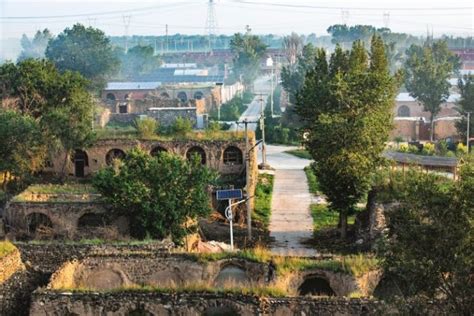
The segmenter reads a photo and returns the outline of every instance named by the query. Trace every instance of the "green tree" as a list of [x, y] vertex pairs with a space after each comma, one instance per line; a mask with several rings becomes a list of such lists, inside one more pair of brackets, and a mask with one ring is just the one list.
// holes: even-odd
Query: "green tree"
[[122, 161], [116, 161], [115, 166], [100, 170], [93, 179], [93, 183], [116, 214], [129, 216], [132, 234], [138, 238], [150, 237], [160, 239], [170, 236], [175, 242], [180, 243], [184, 237], [193, 227], [185, 225], [191, 221], [195, 221], [199, 217], [208, 215], [210, 211], [210, 200], [207, 188], [215, 179], [215, 174], [201, 164], [199, 156], [190, 161], [164, 152], [157, 157], [152, 157], [147, 153], [137, 148], [130, 151]]
[[178, 116], [171, 127], [171, 132], [178, 135], [184, 135], [192, 131], [193, 125], [192, 121], [187, 118], [179, 117]]
[[18, 62], [29, 58], [39, 59], [40, 58], [44, 58], [46, 49], [49, 41], [52, 37], [52, 35], [48, 29], [44, 29], [43, 31], [38, 30], [34, 36], [31, 40], [24, 34], [21, 39], [22, 50], [18, 58]]
[[461, 97], [457, 104], [459, 113], [463, 116], [461, 120], [456, 122], [456, 127], [460, 135], [466, 140], [467, 124], [467, 113], [471, 113], [470, 130], [470, 135], [474, 137], [474, 75], [470, 74], [458, 81], [458, 85], [460, 92]]
[[245, 85], [249, 86], [253, 83], [257, 76], [259, 71], [261, 58], [263, 57], [266, 51], [267, 47], [258, 36], [251, 34], [249, 29], [245, 34], [235, 33], [230, 42], [230, 48], [233, 54], [233, 66], [234, 74], [239, 77], [241, 76]]
[[67, 71], [59, 73], [50, 61], [28, 59], [15, 65], [11, 63], [5, 64], [0, 67], [0, 75], [2, 79], [1, 94], [3, 107], [8, 106], [18, 111], [24, 115], [28, 115], [36, 119], [41, 129], [43, 138], [48, 145], [50, 152], [65, 151], [64, 166], [72, 150], [89, 146], [94, 138], [92, 126], [95, 104], [87, 90], [88, 82], [79, 73]]
[[12, 110], [4, 110], [0, 108], [0, 174], [2, 174], [3, 181], [2, 185], [3, 191], [6, 191], [9, 180], [18, 177], [22, 177], [37, 171], [43, 166], [43, 162], [46, 154], [46, 147], [42, 137], [39, 125], [36, 120], [30, 116], [19, 113]]
[[54, 63], [61, 72], [68, 70], [77, 71], [86, 78], [98, 83], [102, 83], [107, 76], [112, 74], [118, 69], [119, 61], [113, 51], [110, 41], [101, 30], [90, 27], [86, 27], [80, 24], [76, 24], [71, 28], [67, 28], [55, 38], [50, 41], [46, 51], [46, 57]]
[[366, 193], [370, 187], [372, 176], [381, 162], [381, 154], [388, 139], [392, 124], [392, 108], [398, 85], [398, 80], [390, 75], [383, 42], [379, 36], [373, 36], [369, 54], [361, 41], [354, 41], [351, 52], [346, 52], [337, 47], [328, 64], [324, 50], [318, 50], [314, 68], [307, 73], [303, 89], [298, 95], [296, 112], [303, 118], [303, 128], [309, 132], [306, 146], [315, 161], [314, 169], [322, 190], [328, 198], [331, 208], [339, 213], [342, 239], [346, 237], [347, 227], [347, 216], [355, 211], [355, 206]]
[[158, 123], [155, 119], [150, 117], [145, 117], [147, 118], [140, 119], [136, 119], [134, 123], [135, 127], [137, 130], [140, 137], [145, 138], [149, 138], [155, 135], [158, 129]]
[[434, 141], [434, 119], [441, 109], [441, 104], [448, 100], [450, 87], [449, 78], [460, 68], [459, 60], [455, 54], [450, 51], [445, 41], [436, 41], [438, 42], [427, 41], [422, 47], [417, 45], [412, 45], [407, 52], [407, 59], [405, 63], [405, 85], [410, 95], [423, 104], [425, 110], [431, 113], [431, 121], [430, 140]]
[[413, 171], [406, 176], [403, 184], [398, 191], [400, 206], [386, 213], [389, 225], [389, 232], [383, 244], [381, 255], [383, 265], [386, 271], [396, 282], [403, 294], [408, 297], [416, 297], [422, 302], [435, 299], [445, 299], [447, 303], [439, 306], [445, 310], [439, 314], [471, 315], [474, 305], [472, 299], [474, 292], [472, 276], [474, 263], [474, 226], [474, 201], [471, 196], [474, 189], [474, 165], [470, 163], [462, 167], [459, 181], [454, 182], [443, 177]]
[[161, 61], [159, 57], [154, 55], [154, 48], [149, 45], [146, 46], [138, 45], [131, 48], [125, 53], [122, 52], [121, 57], [121, 73], [125, 78], [132, 79], [137, 76], [149, 73], [160, 67]]

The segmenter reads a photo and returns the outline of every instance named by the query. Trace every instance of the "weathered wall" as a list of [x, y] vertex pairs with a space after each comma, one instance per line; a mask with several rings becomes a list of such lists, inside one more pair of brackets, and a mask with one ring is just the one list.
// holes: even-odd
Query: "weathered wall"
[[34, 316], [57, 315], [68, 315], [72, 313], [85, 316], [100, 315], [127, 315], [131, 312], [139, 310], [154, 315], [181, 315], [192, 316], [204, 315], [212, 311], [219, 311], [223, 315], [232, 311], [237, 315], [247, 316], [260, 315], [276, 315], [280, 316], [297, 315], [374, 315], [382, 304], [373, 300], [354, 299], [288, 298], [262, 298], [242, 295], [198, 293], [182, 294], [144, 293], [137, 292], [119, 293], [58, 293], [43, 291], [37, 291], [33, 296], [33, 302], [30, 315]]
[[146, 112], [146, 115], [153, 118], [159, 122], [160, 126], [172, 126], [176, 119], [180, 118], [188, 120], [193, 123], [193, 128], [197, 128], [197, 109], [194, 107], [184, 107], [182, 108], [159, 108], [151, 109]]

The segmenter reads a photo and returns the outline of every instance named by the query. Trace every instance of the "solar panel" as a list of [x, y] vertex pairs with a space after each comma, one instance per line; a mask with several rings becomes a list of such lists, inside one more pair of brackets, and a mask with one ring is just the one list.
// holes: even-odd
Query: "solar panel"
[[239, 199], [242, 199], [242, 190], [240, 189], [233, 189], [229, 190], [220, 190], [216, 191], [217, 200]]

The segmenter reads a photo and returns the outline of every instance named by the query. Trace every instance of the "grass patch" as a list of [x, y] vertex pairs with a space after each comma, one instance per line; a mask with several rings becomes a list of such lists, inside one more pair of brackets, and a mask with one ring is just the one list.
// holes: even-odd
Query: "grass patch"
[[303, 149], [294, 149], [296, 150], [291, 150], [285, 151], [285, 153], [290, 154], [299, 158], [306, 159], [307, 159], [311, 160], [312, 158], [310, 154], [307, 150]]
[[[98, 193], [91, 184], [69, 183], [60, 185], [56, 184], [38, 184], [29, 186], [28, 188], [13, 198], [12, 200], [16, 202], [26, 202], [34, 200], [34, 195], [42, 194], [47, 195], [69, 195], [82, 196], [86, 197], [90, 195], [94, 195]], [[87, 198], [84, 198], [84, 200], [90, 200], [91, 197]], [[51, 199], [55, 201], [60, 201], [55, 199]]]
[[271, 212], [271, 202], [273, 187], [274, 180], [274, 176], [269, 174], [259, 174], [255, 192], [255, 204], [254, 211], [252, 215], [253, 220], [260, 222], [267, 229], [269, 224]]
[[308, 166], [304, 168], [304, 172], [305, 171], [308, 183], [310, 192], [314, 194], [319, 194], [320, 192], [319, 184], [312, 168], [310, 167], [312, 166]]
[[[311, 207], [311, 212], [313, 219], [313, 225], [315, 231], [323, 229], [334, 228], [338, 225], [339, 218], [339, 214], [337, 212], [329, 210], [328, 205], [318, 204], [312, 204]], [[350, 215], [352, 216], [348, 216], [348, 224], [350, 225], [354, 224], [355, 219], [355, 215]]]
[[11, 242], [7, 241], [0, 241], [0, 258], [4, 257], [16, 250], [16, 248]]

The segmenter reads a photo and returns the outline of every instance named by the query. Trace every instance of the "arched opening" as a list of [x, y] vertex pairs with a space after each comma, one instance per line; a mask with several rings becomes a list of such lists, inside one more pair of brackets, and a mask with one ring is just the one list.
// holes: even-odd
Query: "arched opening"
[[164, 92], [160, 94], [160, 97], [165, 99], [169, 99], [170, 97], [168, 93], [166, 92]]
[[209, 307], [204, 311], [202, 315], [205, 316], [239, 316], [240, 314], [237, 310], [229, 306], [216, 306], [214, 307]]
[[166, 152], [168, 151], [163, 147], [159, 146], [157, 146], [155, 147], [150, 151], [150, 155], [154, 157], [156, 157], [160, 155], [161, 153]]
[[32, 213], [26, 216], [26, 222], [28, 230], [28, 233], [33, 234], [41, 233], [45, 231], [46, 230], [51, 229], [53, 226], [52, 222], [48, 216], [42, 213]]
[[397, 116], [400, 117], [410, 117], [410, 108], [408, 106], [404, 105], [403, 105], [399, 107], [398, 110]]
[[226, 148], [223, 154], [223, 160], [224, 164], [229, 165], [238, 165], [243, 163], [243, 156], [242, 151], [238, 148], [234, 146], [229, 146], [231, 147]]
[[199, 100], [201, 100], [202, 99], [204, 95], [203, 93], [204, 92], [198, 91], [194, 93], [194, 99]]
[[113, 162], [116, 159], [121, 159], [125, 158], [126, 155], [124, 151], [120, 149], [111, 149], [106, 155], [106, 164], [110, 166]]
[[87, 227], [92, 228], [103, 227], [106, 225], [106, 221], [104, 216], [103, 214], [87, 213], [80, 217], [78, 221], [78, 228], [85, 228]]
[[106, 96], [106, 100], [109, 101], [115, 101], [116, 99], [115, 95], [112, 93], [108, 93]]
[[233, 286], [238, 285], [243, 285], [248, 284], [250, 280], [247, 275], [245, 270], [237, 266], [233, 265], [228, 265], [221, 270], [215, 280], [213, 284], [217, 287]]
[[193, 146], [187, 151], [186, 156], [189, 161], [194, 155], [198, 155], [200, 158], [201, 164], [205, 165], [206, 163], [206, 154], [204, 150], [201, 147], [197, 146]]
[[336, 294], [330, 286], [329, 282], [325, 279], [321, 277], [317, 276], [308, 276], [303, 282], [298, 289], [298, 294], [304, 296], [304, 295], [325, 296], [335, 296]]
[[182, 102], [186, 102], [187, 100], [187, 94], [183, 91], [182, 91], [177, 94], [177, 98]]
[[74, 175], [77, 177], [84, 177], [85, 175], [85, 167], [89, 167], [88, 161], [88, 157], [86, 152], [82, 150], [76, 149], [73, 155], [74, 171]]
[[131, 316], [152, 316], [154, 315], [150, 312], [149, 312], [143, 308], [138, 308], [131, 311], [126, 315]]

